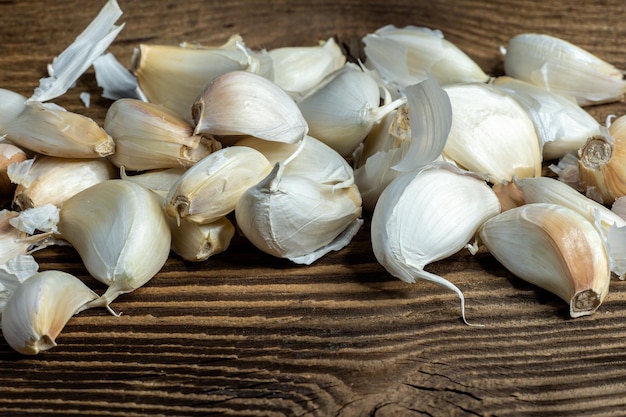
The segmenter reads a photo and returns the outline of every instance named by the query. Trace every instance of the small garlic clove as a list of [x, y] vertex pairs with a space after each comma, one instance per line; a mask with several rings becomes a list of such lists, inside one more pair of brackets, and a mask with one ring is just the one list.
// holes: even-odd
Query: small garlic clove
[[622, 98], [626, 89], [626, 82], [621, 71], [585, 50], [564, 40], [544, 34], [522, 33], [510, 39], [506, 48], [504, 60], [504, 68], [506, 75], [531, 83], [556, 93], [574, 97], [580, 106], [616, 101]]
[[61, 271], [50, 270], [34, 274], [18, 286], [7, 301], [2, 313], [1, 322], [2, 334], [9, 345], [18, 352], [27, 355], [35, 355], [56, 346], [56, 339], [69, 320], [87, 304], [99, 296], [91, 290], [80, 280], [74, 276]]
[[259, 250], [274, 256], [288, 259], [299, 264], [310, 264], [332, 250], [339, 250], [349, 243], [361, 225], [361, 198], [355, 185], [338, 189], [301, 176], [293, 175], [283, 175], [285, 167], [282, 163], [277, 163], [271, 173], [259, 183], [245, 191], [236, 205], [235, 212], [237, 223], [242, 232]]
[[210, 153], [221, 148], [221, 144], [213, 138], [194, 134], [192, 126], [172, 111], [163, 106], [144, 102], [134, 99], [121, 99], [114, 102], [108, 110], [104, 123], [104, 128], [115, 142], [116, 152], [108, 158], [114, 165], [131, 170], [146, 170], [179, 167], [189, 167]]
[[267, 140], [290, 143], [295, 143], [303, 139], [308, 131], [307, 123], [298, 107], [292, 98], [276, 84], [260, 75], [244, 71], [233, 71], [216, 78], [209, 84], [192, 106], [192, 115], [196, 125], [195, 134], [205, 134], [217, 136], [224, 135], [248, 135]]
[[17, 185], [13, 200], [14, 204], [22, 210], [47, 204], [51, 204], [61, 207], [63, 202], [75, 194], [95, 184], [117, 177], [117, 173], [113, 165], [105, 158], [92, 159], [78, 158], [64, 158], [39, 155], [34, 158], [10, 166], [8, 172], [11, 181]]
[[452, 107], [452, 126], [443, 153], [444, 157], [453, 161], [464, 169], [488, 175], [491, 182], [495, 183], [509, 181], [515, 176], [519, 178], [540, 176], [542, 172], [542, 160], [539, 140], [532, 121], [522, 106], [508, 94], [491, 86], [483, 84], [461, 84], [444, 87], [450, 99]]
[[25, 107], [24, 111], [6, 125], [3, 131], [7, 139], [21, 148], [46, 155], [70, 158], [95, 158], [108, 156], [114, 153], [115, 147], [113, 140], [96, 122], [89, 118], [66, 110], [54, 104], [31, 101]]
[[172, 236], [172, 251], [185, 260], [193, 262], [200, 262], [205, 260], [226, 250], [235, 234], [235, 227], [226, 217], [222, 217], [210, 223], [204, 224], [182, 221], [178, 225], [175, 219], [168, 217], [168, 221]]
[[553, 293], [568, 303], [571, 318], [592, 314], [601, 304], [608, 292], [610, 277], [609, 259], [601, 236], [592, 224], [578, 213], [566, 207], [554, 204], [540, 203], [533, 203], [509, 210], [486, 221], [478, 232], [480, 240], [500, 263], [517, 277]]
[[462, 317], [465, 322], [464, 296], [457, 287], [444, 278], [423, 269], [429, 264], [448, 257], [466, 247], [471, 248], [469, 244], [478, 228], [482, 223], [500, 212], [500, 204], [495, 194], [485, 181], [470, 173], [464, 172], [446, 163], [436, 163], [422, 169], [402, 174], [391, 182], [381, 194], [373, 213], [371, 225], [371, 241], [374, 254], [379, 263], [392, 275], [405, 282], [413, 283], [417, 280], [426, 280], [442, 286], [455, 292], [461, 300]]
[[210, 223], [231, 212], [246, 189], [252, 186], [265, 177], [271, 170], [271, 166], [267, 159], [257, 150], [242, 146], [224, 148], [209, 155], [187, 170], [172, 186], [166, 198], [165, 208], [168, 215], [174, 218], [199, 223]]
[[12, 183], [8, 173], [9, 168], [12, 164], [16, 164], [26, 160], [28, 156], [23, 150], [16, 146], [8, 143], [0, 143], [0, 205], [3, 205], [12, 200], [16, 188], [16, 184]]

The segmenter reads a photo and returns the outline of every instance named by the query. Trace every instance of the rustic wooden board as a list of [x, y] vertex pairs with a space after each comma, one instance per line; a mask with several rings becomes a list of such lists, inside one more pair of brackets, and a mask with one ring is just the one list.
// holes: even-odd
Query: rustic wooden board
[[[369, 213], [364, 226], [350, 246], [305, 268], [260, 253], [242, 237], [236, 237], [229, 251], [200, 264], [187, 263], [173, 256], [158, 275], [143, 288], [119, 298], [112, 306], [123, 315], [115, 318], [103, 310], [89, 310], [73, 318], [58, 339], [58, 347], [35, 357], [22, 357], [0, 341], [0, 415], [192, 416], [197, 415], [330, 416], [400, 416], [483, 415], [498, 416], [595, 415], [624, 415], [626, 380], [626, 283], [615, 280], [605, 304], [591, 317], [570, 320], [564, 302], [515, 278], [483, 251], [475, 257], [463, 252], [429, 267], [465, 291], [469, 321], [486, 325], [483, 329], [462, 325], [456, 295], [428, 283], [408, 285], [391, 277], [376, 263], [369, 244]], [[239, 32], [249, 46], [262, 48], [311, 43], [336, 35], [347, 42], [391, 22], [399, 26], [411, 24], [438, 28], [491, 74], [501, 73], [500, 46], [517, 33], [534, 31], [552, 34], [572, 41], [620, 67], [626, 69], [626, 9], [622, 0], [584, 2], [441, 0], [417, 1], [328, 0], [320, 1], [120, 1], [126, 26], [111, 49], [123, 63], [129, 63], [133, 48], [142, 42], [171, 44], [186, 41], [216, 44]], [[0, 1], [0, 86], [28, 95], [45, 73], [46, 64], [82, 30], [104, 3], [74, 0], [42, 1]], [[92, 70], [66, 95], [54, 102], [102, 122], [110, 101], [101, 98]], [[76, 274], [100, 293], [104, 287], [89, 277], [73, 248], [49, 248], [35, 254], [43, 269], [61, 269]], [[590, 109], [597, 119], [624, 112], [626, 105], [619, 103]], [[85, 108], [77, 97], [82, 90], [92, 93], [92, 107]]]

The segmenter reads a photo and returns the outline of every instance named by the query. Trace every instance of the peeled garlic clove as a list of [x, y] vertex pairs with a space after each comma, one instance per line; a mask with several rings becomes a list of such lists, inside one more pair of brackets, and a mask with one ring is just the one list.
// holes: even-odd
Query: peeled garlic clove
[[571, 317], [577, 317], [592, 314], [600, 305], [608, 292], [610, 277], [609, 261], [602, 238], [593, 225], [582, 216], [569, 208], [555, 204], [533, 203], [509, 210], [485, 222], [479, 231], [479, 237], [486, 247], [501, 264], [516, 276], [555, 294], [568, 303]]
[[623, 79], [623, 73], [612, 65], [602, 60], [585, 50], [564, 40], [544, 34], [524, 33], [513, 37], [509, 40], [504, 59], [504, 68], [507, 75], [541, 87], [556, 93], [574, 97], [581, 106], [616, 101], [622, 98], [626, 89], [626, 83]]
[[338, 189], [301, 176], [284, 175], [284, 164], [277, 163], [271, 173], [259, 183], [245, 191], [239, 200], [235, 209], [237, 224], [245, 236], [260, 250], [274, 256], [288, 259], [296, 263], [310, 264], [332, 250], [339, 250], [349, 243], [361, 225], [361, 199], [356, 186]]
[[25, 108], [27, 98], [19, 94], [9, 90], [0, 88], [0, 134], [3, 134], [6, 125], [17, 117]]
[[601, 126], [590, 114], [583, 109], [573, 100], [526, 82], [503, 76], [495, 79], [491, 84], [513, 95], [528, 112], [535, 125], [542, 147], [543, 160], [558, 159], [568, 153], [577, 152], [587, 141], [592, 136], [601, 135]]
[[332, 37], [316, 46], [285, 47], [268, 50], [269, 55], [273, 62], [274, 74], [274, 82], [292, 96], [297, 97], [304, 94], [319, 84], [325, 76], [342, 67], [346, 61], [344, 54]]
[[57, 227], [60, 237], [66, 240], [76, 249], [89, 273], [95, 278], [110, 287], [92, 306], [102, 305], [107, 306], [120, 294], [131, 292], [149, 281], [161, 268], [168, 258], [171, 242], [170, 230], [158, 198], [152, 191], [132, 182], [119, 179], [102, 182], [80, 192], [69, 199], [62, 206]]
[[2, 335], [10, 346], [20, 353], [27, 355], [34, 355], [56, 346], [55, 340], [70, 319], [87, 304], [99, 297], [80, 280], [74, 276], [61, 271], [50, 270], [37, 273], [27, 279], [17, 287], [7, 301], [2, 313], [1, 321]]
[[11, 201], [17, 184], [12, 183], [8, 173], [8, 166], [21, 162], [27, 159], [27, 154], [20, 148], [14, 145], [6, 143], [0, 143], [0, 204], [4, 205], [7, 201]]
[[508, 94], [491, 86], [483, 84], [461, 84], [444, 87], [450, 99], [452, 107], [452, 126], [442, 155], [462, 167], [470, 171], [486, 174], [493, 183], [509, 181], [515, 176], [519, 178], [541, 176], [542, 160], [539, 140], [533, 123], [522, 106]]
[[409, 26], [398, 28], [392, 25], [388, 25], [378, 29], [375, 33], [366, 35], [363, 39], [365, 46], [366, 66], [379, 72], [383, 78], [396, 83], [402, 88], [421, 82], [430, 74], [436, 78], [439, 84], [446, 85], [457, 83], [476, 82], [486, 82], [489, 78], [476, 63], [457, 47], [446, 39], [440, 31], [423, 27]]
[[194, 134], [192, 126], [172, 111], [162, 106], [133, 99], [121, 99], [114, 102], [108, 110], [104, 123], [104, 128], [111, 136], [115, 142], [116, 152], [108, 158], [118, 167], [124, 166], [128, 170], [143, 170], [182, 167], [189, 167], [210, 153], [221, 148], [221, 144], [213, 138]]
[[495, 194], [485, 181], [469, 173], [461, 171], [448, 164], [439, 163], [422, 169], [406, 173], [393, 180], [381, 194], [374, 211], [371, 224], [371, 242], [377, 260], [391, 275], [411, 284], [420, 279], [429, 281], [454, 291], [461, 300], [462, 317], [465, 322], [464, 299], [462, 292], [454, 285], [444, 278], [424, 270], [428, 264], [448, 257], [466, 247], [482, 223], [500, 212], [500, 204]]
[[343, 156], [349, 156], [365, 138], [375, 124], [379, 122], [385, 115], [404, 103], [405, 99], [399, 99], [380, 107], [380, 91], [376, 80], [352, 64], [347, 64], [340, 69], [330, 74], [313, 90], [298, 102], [298, 106], [309, 126], [309, 134], [325, 143]]
[[174, 184], [167, 195], [165, 208], [168, 215], [174, 218], [199, 223], [210, 223], [231, 212], [246, 189], [254, 185], [268, 174], [272, 167], [265, 157], [259, 152], [251, 148], [240, 146], [234, 146], [221, 149], [209, 155], [187, 170]]
[[10, 166], [8, 173], [13, 183], [18, 184], [14, 197], [14, 203], [22, 210], [33, 207], [51, 204], [61, 207], [63, 202], [75, 194], [95, 184], [118, 177], [113, 165], [105, 158], [92, 159], [78, 158], [61, 158], [42, 155]]
[[235, 233], [235, 227], [226, 217], [222, 217], [210, 223], [204, 224], [182, 221], [178, 224], [173, 218], [168, 217], [168, 221], [172, 236], [172, 251], [185, 260], [193, 262], [199, 262], [204, 261], [215, 255], [225, 251], [228, 247]]
[[110, 155], [115, 151], [115, 146], [111, 137], [90, 118], [71, 112], [51, 103], [42, 103], [33, 101], [27, 103], [23, 112], [7, 124], [3, 132], [10, 141], [22, 148], [46, 155], [70, 158], [96, 158]]

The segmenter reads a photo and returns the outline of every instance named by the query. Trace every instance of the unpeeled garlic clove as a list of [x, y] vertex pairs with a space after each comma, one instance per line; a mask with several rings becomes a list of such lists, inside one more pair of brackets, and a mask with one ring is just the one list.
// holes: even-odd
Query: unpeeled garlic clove
[[16, 188], [16, 184], [12, 183], [8, 173], [9, 166], [26, 160], [28, 156], [23, 150], [16, 146], [8, 143], [0, 143], [0, 205], [3, 205], [7, 202], [12, 200]]
[[121, 179], [137, 183], [145, 188], [149, 189], [158, 193], [163, 193], [167, 196], [167, 193], [186, 170], [186, 168], [173, 168], [152, 170], [133, 175], [127, 175], [125, 169], [121, 166], [120, 173]]
[[131, 170], [146, 170], [179, 167], [189, 167], [210, 153], [221, 148], [221, 144], [213, 138], [194, 134], [192, 126], [174, 112], [161, 105], [143, 102], [135, 99], [121, 99], [114, 102], [108, 110], [104, 123], [104, 128], [115, 142], [116, 152], [108, 158], [114, 165]]
[[522, 279], [553, 293], [568, 303], [571, 318], [592, 314], [601, 304], [608, 292], [610, 277], [609, 259], [601, 236], [594, 226], [580, 214], [566, 207], [554, 204], [540, 203], [533, 203], [509, 210], [486, 221], [478, 232], [480, 240], [500, 263], [513, 274]]
[[113, 165], [105, 158], [92, 159], [78, 158], [63, 158], [39, 155], [34, 158], [10, 166], [8, 172], [11, 181], [17, 185], [13, 201], [21, 210], [47, 204], [51, 204], [61, 207], [63, 202], [75, 194], [97, 183], [118, 177]]
[[35, 355], [56, 346], [56, 338], [70, 319], [90, 302], [98, 298], [98, 295], [91, 290], [80, 280], [74, 276], [61, 271], [50, 270], [36, 273], [27, 279], [17, 287], [7, 301], [2, 313], [1, 321], [2, 335], [10, 346], [20, 353], [27, 355]]
[[544, 34], [524, 33], [513, 37], [509, 41], [505, 51], [504, 68], [506, 75], [531, 83], [556, 93], [574, 97], [580, 106], [620, 100], [626, 90], [626, 83], [623, 79], [623, 73], [612, 65], [602, 60], [585, 50], [564, 40]]
[[257, 184], [245, 191], [237, 203], [235, 210], [237, 225], [252, 244], [265, 253], [301, 264], [310, 264], [331, 251], [339, 250], [348, 244], [361, 226], [361, 198], [355, 185], [338, 189], [301, 176], [293, 175], [284, 175], [284, 164], [277, 163], [271, 173]]
[[296, 143], [303, 139], [308, 131], [307, 123], [298, 107], [292, 98], [276, 84], [260, 75], [244, 71], [234, 71], [216, 78], [212, 81], [193, 105], [192, 110], [193, 119], [196, 125], [194, 134], [207, 134], [217, 136], [235, 136], [248, 135], [267, 140], [290, 143]]
[[246, 189], [252, 186], [262, 179], [271, 171], [272, 167], [266, 158], [257, 150], [242, 146], [224, 148], [209, 155], [190, 168], [174, 183], [166, 197], [165, 208], [168, 215], [174, 218], [199, 223], [210, 223], [231, 212]]
[[205, 260], [226, 250], [235, 234], [235, 227], [226, 217], [222, 217], [210, 223], [204, 224], [199, 224], [182, 220], [178, 225], [175, 219], [168, 217], [168, 221], [172, 236], [172, 251], [185, 260], [193, 262], [200, 262]]

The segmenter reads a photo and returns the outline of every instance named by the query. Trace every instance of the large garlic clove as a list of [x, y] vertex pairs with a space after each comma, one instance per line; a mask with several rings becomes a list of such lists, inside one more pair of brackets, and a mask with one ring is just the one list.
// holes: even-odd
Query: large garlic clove
[[271, 171], [272, 167], [266, 158], [257, 150], [242, 145], [224, 148], [209, 155], [187, 170], [172, 186], [166, 198], [165, 208], [168, 215], [175, 218], [198, 223], [210, 223], [231, 212], [246, 189], [252, 186], [262, 179]]
[[102, 182], [80, 192], [69, 199], [62, 206], [57, 228], [60, 237], [67, 241], [76, 249], [89, 273], [95, 278], [108, 286], [107, 290], [94, 305], [108, 305], [120, 294], [131, 292], [149, 281], [164, 265], [168, 257], [171, 244], [171, 234], [158, 198], [152, 191], [132, 182], [119, 179]]
[[342, 67], [345, 63], [346, 59], [341, 49], [332, 37], [316, 46], [281, 47], [269, 50], [268, 53], [273, 62], [274, 76], [273, 81], [292, 96], [296, 98], [303, 95], [320, 83], [325, 76]]
[[99, 297], [80, 280], [74, 276], [62, 271], [50, 270], [37, 273], [27, 279], [17, 287], [7, 301], [2, 313], [1, 321], [2, 335], [10, 346], [20, 353], [27, 355], [34, 355], [56, 346], [56, 338], [70, 319], [90, 302]]
[[421, 82], [430, 74], [436, 78], [439, 84], [446, 85], [457, 83], [476, 82], [486, 82], [489, 78], [476, 63], [457, 47], [446, 39], [440, 31], [423, 27], [409, 26], [398, 28], [392, 25], [388, 25], [378, 29], [375, 33], [366, 35], [363, 39], [365, 46], [366, 66], [377, 71], [383, 78], [395, 83], [403, 89], [408, 86]]
[[600, 305], [608, 292], [610, 277], [609, 259], [601, 236], [591, 223], [578, 213], [566, 207], [554, 204], [534, 203], [511, 209], [485, 222], [479, 230], [479, 237], [486, 247], [501, 264], [516, 276], [553, 293], [568, 303], [571, 318], [592, 314]]
[[452, 126], [443, 153], [444, 157], [453, 161], [464, 169], [488, 175], [491, 182], [495, 183], [509, 181], [515, 176], [519, 178], [541, 176], [542, 160], [539, 140], [533, 123], [524, 109], [514, 98], [502, 91], [486, 84], [461, 84], [444, 87], [450, 99], [452, 107]]
[[284, 164], [277, 163], [271, 173], [264, 179], [244, 193], [239, 200], [235, 209], [237, 224], [245, 236], [260, 250], [274, 256], [287, 259], [300, 264], [310, 264], [332, 250], [339, 250], [349, 243], [361, 225], [361, 198], [355, 185], [338, 189], [298, 175], [284, 175]]
[[304, 138], [308, 131], [307, 123], [295, 102], [286, 92], [273, 82], [259, 75], [244, 71], [234, 71], [216, 78], [207, 87], [193, 105], [192, 110], [193, 119], [196, 125], [195, 134], [201, 134], [233, 136], [248, 135], [267, 140], [290, 143], [296, 143]]
[[580, 105], [588, 105], [616, 101], [622, 98], [626, 89], [626, 83], [623, 79], [622, 71], [579, 47], [559, 38], [543, 34], [525, 33], [513, 37], [509, 40], [504, 59], [504, 68], [507, 75], [536, 85], [556, 93], [574, 97]]
[[376, 80], [353, 64], [347, 64], [340, 69], [330, 74], [313, 90], [297, 103], [310, 129], [309, 134], [325, 143], [343, 156], [349, 156], [365, 138], [375, 124], [379, 122], [385, 115], [404, 103], [406, 99], [399, 99], [380, 107], [380, 90]]
[[7, 202], [11, 201], [13, 197], [16, 188], [16, 184], [12, 183], [8, 173], [9, 166], [24, 161], [28, 158], [27, 154], [23, 150], [16, 146], [8, 143], [0, 143], [0, 205], [3, 205]]
[[409, 283], [422, 279], [438, 284], [455, 292], [461, 300], [462, 317], [465, 322], [464, 299], [462, 292], [454, 285], [444, 278], [424, 270], [428, 264], [448, 257], [467, 246], [481, 223], [501, 212], [498, 199], [486, 182], [470, 173], [461, 171], [448, 164], [434, 164], [422, 169], [406, 173], [393, 180], [382, 193], [377, 203], [373, 214], [371, 226], [371, 241], [373, 250], [377, 260], [391, 275]]
[[18, 184], [14, 197], [14, 203], [22, 210], [33, 207], [51, 204], [61, 207], [63, 202], [75, 194], [95, 184], [117, 177], [117, 173], [113, 165], [106, 158], [90, 159], [76, 159], [45, 156], [35, 156], [37, 157], [10, 166], [8, 172], [12, 182]]
[[70, 158], [95, 158], [107, 156], [114, 153], [115, 147], [113, 140], [96, 122], [89, 118], [66, 110], [59, 106], [49, 103], [41, 103], [34, 101], [27, 103], [23, 112], [5, 126], [3, 132], [10, 141], [22, 148], [46, 155]]
[[535, 125], [542, 147], [543, 160], [559, 159], [568, 153], [575, 153], [587, 143], [588, 138], [602, 134], [600, 124], [587, 112], [571, 99], [526, 82], [503, 76], [495, 79], [492, 84], [514, 96], [528, 112]]

